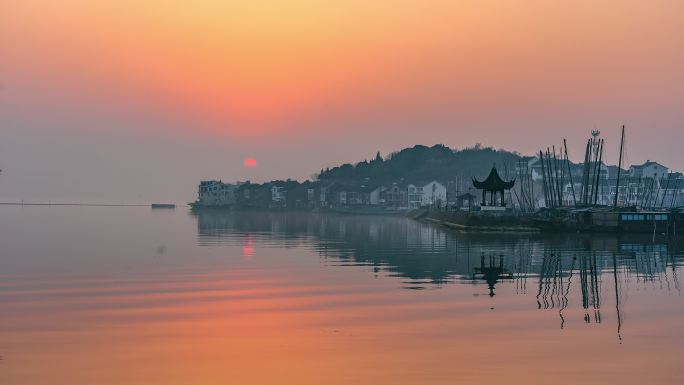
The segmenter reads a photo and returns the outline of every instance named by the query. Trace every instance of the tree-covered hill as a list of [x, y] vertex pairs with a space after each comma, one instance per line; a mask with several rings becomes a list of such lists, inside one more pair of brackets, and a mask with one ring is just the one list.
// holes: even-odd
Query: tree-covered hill
[[378, 152], [373, 160], [360, 162], [355, 165], [347, 164], [321, 171], [317, 178], [322, 181], [336, 181], [354, 183], [370, 182], [375, 183], [388, 183], [397, 181], [416, 182], [434, 180], [453, 180], [456, 176], [466, 178], [474, 177], [483, 178], [487, 176], [494, 163], [502, 176], [515, 177], [515, 166], [517, 161], [523, 158], [520, 154], [503, 150], [497, 150], [490, 147], [483, 147], [478, 144], [474, 147], [457, 150], [439, 144], [431, 147], [419, 145], [393, 153], [383, 159]]

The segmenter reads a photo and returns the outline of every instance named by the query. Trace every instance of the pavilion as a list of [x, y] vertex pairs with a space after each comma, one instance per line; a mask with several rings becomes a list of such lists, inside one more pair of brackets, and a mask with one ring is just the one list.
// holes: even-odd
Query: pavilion
[[[496, 166], [493, 166], [487, 178], [483, 181], [479, 181], [473, 178], [472, 181], [475, 188], [482, 190], [482, 206], [495, 206], [504, 207], [506, 206], [505, 195], [505, 190], [510, 190], [515, 185], [515, 180], [507, 181], [502, 180], [497, 171]], [[489, 205], [487, 204], [486, 193], [490, 193], [490, 201]], [[496, 196], [498, 192], [500, 196], [500, 201]]]

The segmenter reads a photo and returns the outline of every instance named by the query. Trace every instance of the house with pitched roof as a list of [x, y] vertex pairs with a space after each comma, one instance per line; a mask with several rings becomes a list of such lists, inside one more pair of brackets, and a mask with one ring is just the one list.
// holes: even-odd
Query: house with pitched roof
[[640, 165], [634, 165], [630, 166], [629, 173], [629, 177], [642, 178], [651, 178], [656, 179], [666, 177], [668, 173], [669, 169], [665, 166], [657, 162], [647, 160], [646, 162]]

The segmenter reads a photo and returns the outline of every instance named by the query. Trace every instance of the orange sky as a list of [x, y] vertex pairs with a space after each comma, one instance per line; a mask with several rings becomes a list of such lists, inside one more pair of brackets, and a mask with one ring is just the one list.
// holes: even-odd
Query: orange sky
[[320, 167], [418, 143], [443, 143], [457, 148], [479, 142], [529, 153], [568, 136], [574, 156], [579, 157], [586, 133], [595, 126], [617, 139], [619, 125], [628, 124], [628, 139], [641, 145], [630, 153], [635, 162], [655, 157], [658, 150], [663, 162], [682, 163], [678, 148], [665, 138], [681, 134], [684, 49], [684, 3], [677, 1], [375, 1], [107, 1], [25, 1], [4, 1], [0, 6], [0, 84], [0, 107], [11, 115], [3, 123], [18, 132], [24, 127], [79, 136], [85, 131], [130, 137], [161, 135], [227, 140], [245, 152], [240, 159], [265, 148], [282, 158], [299, 147], [322, 145], [331, 141], [357, 146], [361, 136], [369, 143], [358, 150], [289, 165], [292, 176], [307, 176]]

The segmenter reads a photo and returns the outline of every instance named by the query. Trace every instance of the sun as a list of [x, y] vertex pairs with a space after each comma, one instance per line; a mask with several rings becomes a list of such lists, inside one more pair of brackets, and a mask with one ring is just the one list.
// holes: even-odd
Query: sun
[[253, 168], [257, 166], [257, 162], [256, 159], [252, 158], [246, 158], [243, 160], [243, 164], [245, 167], [252, 168]]

